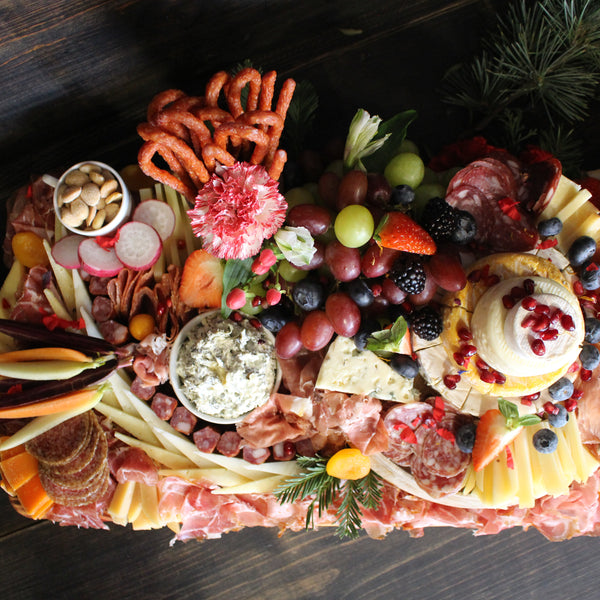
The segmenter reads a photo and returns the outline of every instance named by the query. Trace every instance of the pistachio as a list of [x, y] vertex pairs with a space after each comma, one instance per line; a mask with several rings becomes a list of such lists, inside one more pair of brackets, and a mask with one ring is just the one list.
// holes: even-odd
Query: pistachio
[[109, 197], [112, 194], [117, 191], [118, 187], [118, 183], [116, 179], [112, 178], [113, 179], [107, 179], [102, 185], [100, 189], [100, 196], [105, 199]]
[[82, 186], [89, 182], [89, 178], [87, 174], [84, 173], [78, 169], [76, 169], [71, 171], [65, 176], [64, 181], [66, 184], [76, 186]]
[[89, 206], [96, 206], [100, 198], [100, 190], [96, 184], [91, 182], [86, 184], [82, 187], [81, 194], [81, 199]]

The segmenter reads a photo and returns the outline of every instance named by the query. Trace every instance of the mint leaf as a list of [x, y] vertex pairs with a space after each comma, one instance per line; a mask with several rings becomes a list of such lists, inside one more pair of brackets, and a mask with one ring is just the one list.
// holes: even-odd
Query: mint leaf
[[221, 312], [224, 317], [228, 317], [232, 311], [226, 305], [226, 299], [230, 291], [235, 288], [244, 286], [253, 276], [251, 269], [253, 258], [249, 258], [244, 260], [236, 259], [228, 259], [225, 264], [223, 278], [223, 291], [221, 303]]
[[542, 419], [537, 415], [532, 414], [524, 415], [518, 418], [518, 423], [521, 426], [529, 426], [534, 425], [540, 423]]
[[392, 327], [379, 331], [373, 332], [367, 341], [366, 348], [371, 351], [379, 355], [386, 357], [394, 353], [398, 353], [400, 350], [401, 343], [406, 333], [408, 326], [405, 318], [401, 316], [393, 323]]

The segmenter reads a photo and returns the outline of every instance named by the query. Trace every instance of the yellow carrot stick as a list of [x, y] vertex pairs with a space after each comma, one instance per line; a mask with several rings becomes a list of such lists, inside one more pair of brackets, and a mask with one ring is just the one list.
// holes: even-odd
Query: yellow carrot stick
[[34, 361], [57, 360], [63, 360], [79, 362], [91, 362], [92, 359], [81, 352], [73, 349], [58, 347], [44, 347], [42, 348], [34, 348], [7, 352], [0, 354], [0, 362], [25, 362]]

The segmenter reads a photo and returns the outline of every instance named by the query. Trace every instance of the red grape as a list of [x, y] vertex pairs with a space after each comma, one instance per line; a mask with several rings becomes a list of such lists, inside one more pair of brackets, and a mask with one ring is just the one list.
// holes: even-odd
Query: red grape
[[337, 197], [337, 207], [339, 211], [349, 205], [359, 204], [363, 204], [366, 198], [368, 185], [367, 175], [363, 171], [353, 170], [345, 174], [340, 181]]
[[331, 242], [326, 246], [325, 253], [325, 262], [328, 266], [333, 276], [339, 281], [345, 282], [355, 279], [360, 275], [360, 268], [361, 262], [359, 250], [356, 248], [348, 248], [336, 240]]
[[464, 288], [466, 284], [466, 275], [459, 259], [456, 255], [438, 253], [432, 256], [429, 262], [429, 269], [432, 277], [441, 288], [447, 291], [455, 292]]
[[283, 326], [276, 336], [275, 343], [275, 349], [278, 357], [282, 359], [288, 359], [293, 357], [301, 350], [303, 346], [301, 338], [301, 329], [297, 323], [290, 321]]
[[318, 186], [319, 196], [326, 205], [332, 208], [336, 208], [337, 202], [338, 189], [340, 184], [340, 178], [335, 172], [327, 171], [321, 175], [318, 181]]
[[433, 299], [438, 287], [437, 281], [432, 276], [428, 264], [424, 264], [424, 269], [426, 274], [425, 287], [419, 294], [411, 294], [407, 297], [414, 306], [422, 306], [429, 303]]
[[379, 277], [387, 273], [390, 269], [395, 259], [401, 253], [397, 250], [379, 247], [376, 243], [367, 248], [361, 260], [361, 265], [362, 273], [368, 278], [372, 278]]
[[[300, 336], [301, 342], [308, 350], [315, 351], [320, 350], [328, 344], [334, 333], [334, 329], [325, 312], [320, 310], [315, 310], [307, 314], [300, 328]], [[281, 331], [277, 336], [281, 335]]]
[[368, 176], [368, 187], [366, 197], [366, 204], [380, 208], [387, 209], [392, 190], [390, 185], [383, 174], [375, 173], [370, 173]]
[[337, 292], [332, 294], [327, 298], [325, 308], [325, 313], [332, 325], [335, 332], [339, 335], [346, 337], [352, 337], [358, 332], [361, 321], [361, 314], [358, 305], [345, 293], [341, 292]]
[[395, 285], [392, 280], [388, 278], [384, 278], [381, 283], [382, 287], [382, 291], [383, 297], [387, 300], [392, 304], [402, 304], [405, 300], [407, 296], [406, 292], [405, 292]]
[[290, 209], [287, 215], [286, 220], [289, 225], [296, 227], [304, 227], [314, 236], [323, 234], [327, 231], [331, 224], [331, 217], [329, 212], [323, 207], [312, 204], [301, 204], [295, 206]]

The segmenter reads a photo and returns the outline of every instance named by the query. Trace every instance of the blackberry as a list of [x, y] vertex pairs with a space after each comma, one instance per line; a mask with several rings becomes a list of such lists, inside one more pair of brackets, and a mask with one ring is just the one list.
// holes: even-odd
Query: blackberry
[[396, 286], [408, 294], [418, 294], [424, 290], [426, 281], [426, 273], [423, 265], [420, 259], [413, 255], [407, 254], [403, 254], [396, 259], [391, 268], [389, 274], [391, 279]]
[[428, 306], [416, 311], [410, 315], [410, 326], [412, 331], [420, 338], [427, 341], [431, 341], [437, 338], [442, 332], [443, 327], [441, 315], [432, 308]]
[[434, 197], [429, 200], [424, 208], [421, 220], [421, 225], [431, 236], [437, 242], [450, 240], [456, 229], [458, 224], [458, 218], [457, 211], [452, 207], [442, 198], [438, 197]]

